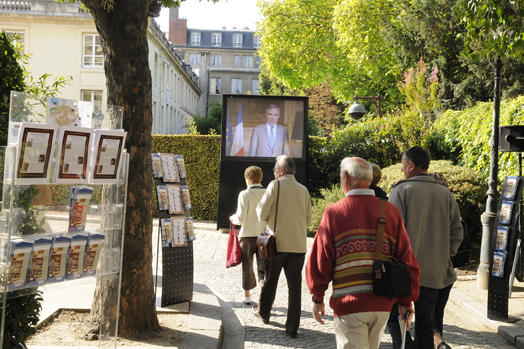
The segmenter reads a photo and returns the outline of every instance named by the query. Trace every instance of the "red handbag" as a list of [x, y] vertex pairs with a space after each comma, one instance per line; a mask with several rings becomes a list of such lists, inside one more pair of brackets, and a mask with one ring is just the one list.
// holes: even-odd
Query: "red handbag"
[[227, 258], [226, 263], [226, 268], [233, 267], [238, 265], [242, 263], [242, 253], [240, 248], [238, 236], [234, 225], [230, 222], [230, 232], [228, 240]]

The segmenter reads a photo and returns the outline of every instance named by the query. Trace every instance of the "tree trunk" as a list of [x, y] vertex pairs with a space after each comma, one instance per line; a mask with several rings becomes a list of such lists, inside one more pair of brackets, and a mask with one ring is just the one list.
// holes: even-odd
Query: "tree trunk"
[[[130, 155], [127, 206], [123, 258], [122, 282], [120, 300], [119, 334], [128, 334], [160, 328], [156, 314], [152, 266], [152, 219], [151, 196], [152, 188], [151, 171], [151, 152], [152, 104], [151, 75], [148, 63], [148, 47], [147, 36], [149, 0], [81, 0], [93, 15], [100, 38], [104, 54], [104, 67], [107, 81], [108, 97], [108, 105], [123, 106], [123, 126], [127, 134], [127, 150]], [[116, 303], [116, 295], [109, 295], [112, 299], [102, 298], [100, 291], [106, 286], [104, 278], [98, 278], [92, 309], [92, 320], [98, 322], [102, 314], [95, 313], [103, 302]], [[103, 314], [104, 318], [117, 315], [114, 308], [110, 314]]]

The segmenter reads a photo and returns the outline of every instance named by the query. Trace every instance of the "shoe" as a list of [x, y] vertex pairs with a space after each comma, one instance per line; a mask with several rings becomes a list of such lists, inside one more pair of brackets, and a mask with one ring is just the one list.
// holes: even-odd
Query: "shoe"
[[248, 305], [250, 305], [251, 302], [251, 298], [249, 297], [244, 297], [244, 298], [243, 302]]
[[290, 330], [285, 330], [285, 332], [289, 337], [293, 338], [297, 338], [297, 332], [289, 331]]
[[440, 343], [437, 347], [437, 349], [451, 349], [451, 348], [447, 343], [443, 341], [443, 342]]
[[255, 316], [261, 319], [262, 319], [262, 320], [264, 324], [268, 324], [269, 323], [269, 319], [263, 319], [261, 315], [259, 314], [259, 310], [258, 306], [253, 306], [252, 309], [252, 311], [254, 315]]

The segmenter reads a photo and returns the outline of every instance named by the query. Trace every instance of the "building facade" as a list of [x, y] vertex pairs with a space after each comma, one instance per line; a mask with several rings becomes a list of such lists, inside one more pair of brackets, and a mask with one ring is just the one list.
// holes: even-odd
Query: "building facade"
[[260, 45], [260, 37], [255, 35], [255, 31], [248, 28], [240, 29], [226, 29], [214, 30], [192, 29], [187, 27], [187, 19], [180, 19], [178, 8], [170, 8], [170, 23], [169, 40], [180, 53], [186, 63], [190, 64], [199, 76], [199, 85], [202, 92], [202, 96], [199, 111], [202, 115], [206, 115], [210, 102], [215, 101], [222, 103], [222, 93], [245, 94], [259, 94], [260, 58], [256, 52]]
[[[60, 97], [93, 102], [97, 113], [107, 102], [107, 93], [103, 54], [99, 36], [92, 17], [82, 9], [81, 3], [56, 3], [52, 0], [23, 1], [0, 2], [0, 31], [5, 31], [9, 36], [18, 35], [24, 48], [24, 52], [31, 55], [29, 62], [31, 75], [37, 79], [44, 74], [55, 76], [68, 75], [73, 79], [60, 90]], [[152, 78], [153, 134], [187, 134], [186, 122], [196, 115], [201, 92], [198, 86], [198, 78], [189, 65], [184, 63], [182, 58], [171, 46], [153, 19], [148, 29], [149, 61]]]

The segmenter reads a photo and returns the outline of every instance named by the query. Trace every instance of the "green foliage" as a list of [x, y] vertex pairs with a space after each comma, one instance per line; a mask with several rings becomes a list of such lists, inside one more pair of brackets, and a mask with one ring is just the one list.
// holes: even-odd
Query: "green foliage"
[[222, 107], [220, 103], [216, 101], [212, 101], [209, 106], [208, 117], [198, 115], [194, 117], [192, 121], [188, 125], [189, 134], [194, 135], [216, 135], [221, 133], [221, 123]]
[[[192, 207], [191, 214], [195, 219], [210, 220], [216, 220], [218, 198], [220, 159], [220, 136], [212, 135], [205, 136], [177, 135], [171, 135], [165, 136], [157, 135], [153, 135], [152, 144], [152, 152], [157, 153], [169, 153], [183, 155], [187, 174], [187, 184], [190, 190]], [[158, 205], [157, 200], [153, 200], [153, 205], [154, 215], [158, 216]]]
[[35, 326], [37, 325], [41, 308], [41, 303], [43, 300], [41, 296], [41, 292], [36, 289], [31, 289], [34, 293], [30, 295], [21, 295], [17, 297], [11, 298], [7, 302], [5, 322], [3, 344], [3, 348], [10, 349], [19, 348], [18, 344], [24, 342], [28, 337], [36, 332]]
[[315, 233], [318, 229], [324, 212], [328, 206], [344, 198], [345, 196], [339, 184], [332, 184], [329, 188], [325, 189], [320, 189], [320, 196], [312, 199], [312, 224], [308, 227], [308, 231]]
[[15, 48], [6, 34], [3, 31], [0, 35], [0, 76], [3, 76], [0, 80], [0, 145], [4, 146], [7, 145], [7, 135], [9, 119], [9, 111], [10, 93], [12, 90], [17, 91], [22, 91], [25, 89], [24, 74], [22, 67], [17, 63], [17, 54]]

